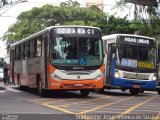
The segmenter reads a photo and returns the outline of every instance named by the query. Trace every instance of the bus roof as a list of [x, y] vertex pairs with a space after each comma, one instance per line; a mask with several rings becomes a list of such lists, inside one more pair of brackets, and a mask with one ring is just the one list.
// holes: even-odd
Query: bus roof
[[84, 28], [88, 28], [97, 29], [101, 30], [101, 29], [97, 27], [87, 26], [71, 25], [61, 25], [59, 26], [53, 26], [47, 27], [44, 29], [40, 31], [25, 38], [19, 41], [18, 41], [10, 46], [10, 48], [14, 47], [22, 43], [28, 41], [26, 40], [31, 39], [37, 37], [43, 33], [48, 32], [46, 31], [50, 31], [50, 29], [55, 28], [61, 28], [62, 27], [66, 28], [69, 27], [67, 28], [72, 27], [76, 27], [74, 28], [78, 27], [77, 28], [79, 27]]
[[144, 36], [131, 34], [112, 34], [110, 35], [102, 36], [103, 41], [104, 40], [109, 39], [114, 39], [118, 37], [116, 36], [126, 36], [139, 37], [144, 37], [142, 38], [157, 40], [151, 37]]

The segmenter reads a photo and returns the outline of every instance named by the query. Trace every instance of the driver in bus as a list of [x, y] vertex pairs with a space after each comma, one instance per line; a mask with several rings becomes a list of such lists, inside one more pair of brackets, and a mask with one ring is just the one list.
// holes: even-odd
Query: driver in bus
[[68, 46], [66, 49], [66, 55], [67, 53], [66, 58], [67, 59], [73, 59], [74, 57], [73, 50], [72, 46]]
[[56, 50], [54, 49], [51, 54], [51, 58], [53, 59], [57, 59], [61, 58], [60, 53]]

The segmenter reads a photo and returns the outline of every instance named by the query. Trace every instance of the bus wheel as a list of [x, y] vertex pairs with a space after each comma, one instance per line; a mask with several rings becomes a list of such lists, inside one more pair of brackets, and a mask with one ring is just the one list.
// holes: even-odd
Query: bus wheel
[[140, 93], [144, 93], [144, 90], [142, 89], [141, 88]]
[[121, 88], [121, 92], [122, 90], [123, 92], [127, 90], [126, 88]]
[[45, 95], [45, 94], [42, 88], [42, 84], [40, 80], [39, 80], [37, 84], [37, 91], [39, 96], [44, 97]]
[[160, 89], [157, 89], [157, 92], [159, 96], [160, 94]]
[[140, 91], [140, 89], [134, 89], [133, 88], [129, 89], [129, 90], [132, 95], [137, 95]]
[[80, 90], [81, 96], [85, 97], [88, 96], [90, 91], [88, 90]]
[[95, 89], [94, 91], [97, 93], [104, 93], [104, 88], [100, 89]]

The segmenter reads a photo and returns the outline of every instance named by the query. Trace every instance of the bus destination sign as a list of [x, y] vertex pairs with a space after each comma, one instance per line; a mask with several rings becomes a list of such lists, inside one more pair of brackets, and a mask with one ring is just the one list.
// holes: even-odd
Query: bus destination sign
[[69, 28], [65, 27], [63, 28], [55, 28], [54, 31], [55, 34], [71, 34], [86, 35], [99, 35], [97, 36], [101, 35], [101, 34], [100, 30], [91, 28], [78, 28], [74, 27], [76, 28], [71, 27]]
[[138, 44], [145, 45], [154, 45], [155, 44], [154, 40], [140, 37], [136, 37], [126, 36], [119, 36], [119, 42], [130, 43]]

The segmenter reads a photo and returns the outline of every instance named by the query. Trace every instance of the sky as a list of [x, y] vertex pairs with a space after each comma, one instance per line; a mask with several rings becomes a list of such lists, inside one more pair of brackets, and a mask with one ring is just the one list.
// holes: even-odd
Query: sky
[[[53, 5], [58, 5], [59, 3], [67, 1], [68, 0], [28, 0], [28, 2], [24, 2], [13, 5], [4, 6], [4, 7], [0, 9], [0, 38], [1, 38], [6, 31], [7, 31], [10, 26], [16, 22], [16, 18], [21, 12], [29, 10], [33, 8], [34, 7], [39, 7], [43, 6], [43, 5], [48, 3], [50, 4], [57, 3]], [[103, 4], [105, 5], [104, 8], [104, 12], [114, 12], [110, 9], [115, 5], [116, 1], [117, 0], [103, 0]], [[0, 57], [4, 57], [6, 54], [6, 47], [4, 41], [0, 40]], [[77, 0], [81, 5], [82, 7], [85, 6], [86, 2], [86, 0]]]

